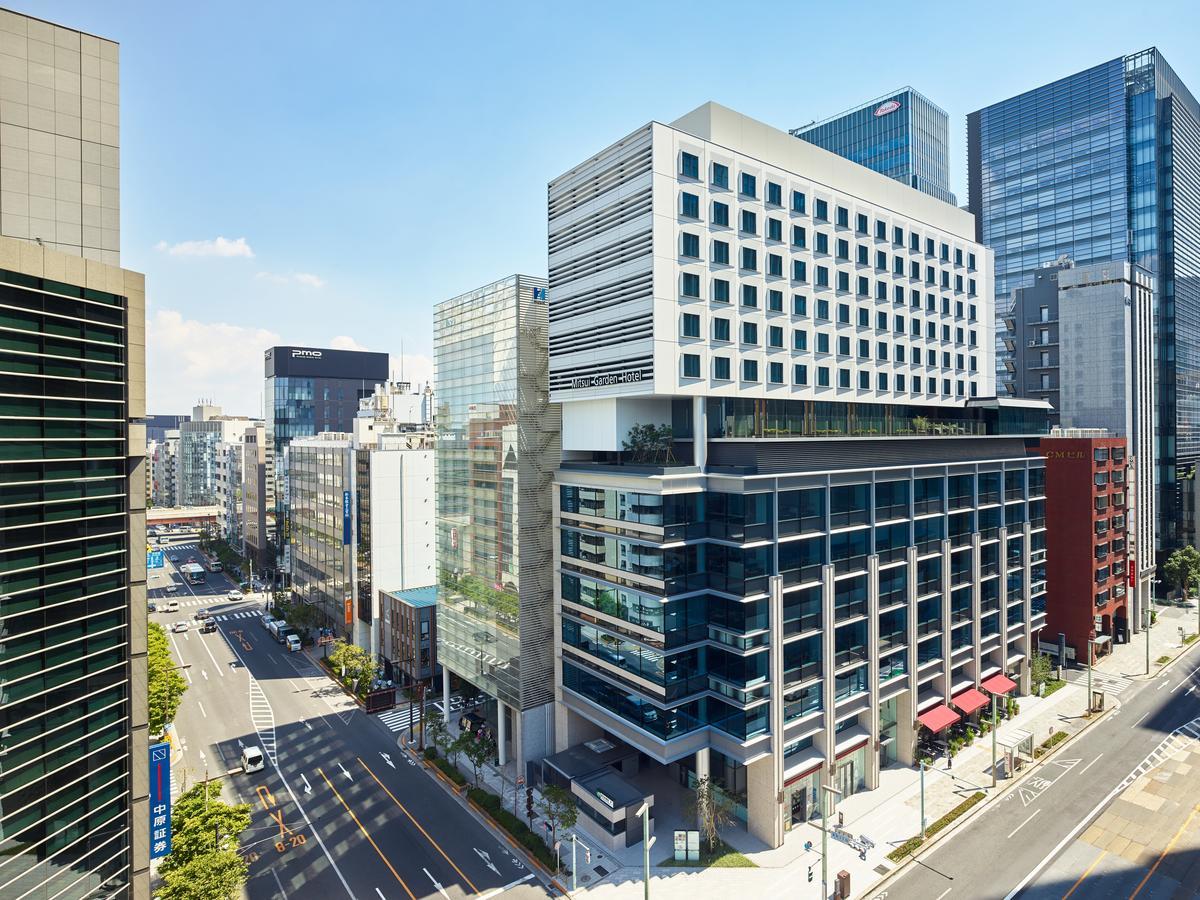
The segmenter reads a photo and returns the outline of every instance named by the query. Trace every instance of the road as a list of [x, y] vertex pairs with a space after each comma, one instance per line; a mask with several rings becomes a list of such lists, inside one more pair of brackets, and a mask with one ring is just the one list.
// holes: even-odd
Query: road
[[[1200, 656], [1194, 648], [1152, 681], [1129, 681], [1121, 690], [1119, 710], [1085, 732], [1038, 772], [925, 855], [873, 897], [891, 900], [956, 900], [960, 898], [1022, 898], [1089, 900], [1102, 897], [1127, 897], [1151, 866], [1133, 862], [1128, 891], [1112, 894], [1111, 882], [1095, 893], [1081, 876], [1097, 851], [1078, 845], [1086, 829], [1114, 803], [1135, 772], [1152, 771], [1170, 752], [1160, 752], [1165, 741], [1171, 741], [1168, 750], [1200, 733]], [[1151, 860], [1171, 847], [1147, 831], [1147, 849]], [[1143, 889], [1138, 897], [1166, 896]], [[1178, 729], [1178, 739], [1168, 737]]]
[[[261, 627], [259, 601], [226, 599], [223, 595], [234, 586], [223, 575], [209, 574], [209, 584], [191, 589], [169, 568], [151, 579], [151, 599], [158, 599], [168, 577], [180, 586], [181, 612], [150, 616], [164, 625], [188, 617], [203, 606], [213, 610], [219, 630], [204, 635], [196, 628], [171, 636], [171, 645], [190, 683], [175, 722], [184, 750], [177, 766], [179, 787], [224, 773], [225, 798], [252, 804], [252, 822], [242, 841], [251, 867], [246, 893], [251, 900], [284, 900], [313, 897], [364, 900], [450, 900], [504, 895], [505, 900], [543, 900], [549, 893], [504, 840], [494, 834], [397, 747], [396, 738], [381, 721], [364, 714], [305, 654], [287, 652]], [[263, 771], [246, 775], [239, 771], [242, 746], [260, 745], [271, 761]], [[183, 545], [166, 549], [185, 563], [190, 552]]]

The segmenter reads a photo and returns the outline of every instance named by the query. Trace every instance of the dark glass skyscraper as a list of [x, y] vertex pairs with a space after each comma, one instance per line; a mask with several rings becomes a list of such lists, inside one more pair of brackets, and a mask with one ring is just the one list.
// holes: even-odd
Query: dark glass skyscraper
[[969, 114], [968, 119], [968, 168], [969, 208], [976, 216], [977, 239], [995, 250], [998, 382], [1010, 385], [1003, 320], [1010, 312], [1012, 290], [1033, 285], [1037, 268], [1066, 254], [1079, 264], [1118, 260], [1132, 262], [1154, 273], [1158, 379], [1156, 469], [1159, 493], [1157, 543], [1166, 550], [1190, 536], [1195, 524], [1184, 521], [1178, 481], [1200, 462], [1200, 189], [1200, 105], [1154, 48], [1108, 62]]
[[946, 113], [911, 87], [906, 87], [826, 120], [793, 129], [791, 134], [949, 203], [956, 204], [955, 195], [950, 191], [948, 167], [948, 117]]

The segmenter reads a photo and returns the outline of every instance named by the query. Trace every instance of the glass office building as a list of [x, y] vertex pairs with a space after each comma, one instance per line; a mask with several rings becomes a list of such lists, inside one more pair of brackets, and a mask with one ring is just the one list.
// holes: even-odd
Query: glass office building
[[2, 238], [0, 252], [11, 266], [19, 256], [24, 271], [0, 270], [0, 621], [0, 897], [72, 898], [148, 896], [148, 840], [146, 670], [144, 363], [144, 283], [142, 275], [72, 257]]
[[950, 191], [948, 161], [948, 114], [909, 86], [898, 91], [878, 98], [837, 116], [792, 130], [791, 134], [949, 203], [956, 204], [955, 195]]
[[998, 383], [1009, 386], [1003, 319], [1010, 314], [1012, 290], [1033, 285], [1037, 269], [1067, 255], [1079, 265], [1123, 259], [1154, 274], [1158, 382], [1156, 471], [1159, 493], [1157, 539], [1160, 550], [1174, 547], [1194, 534], [1194, 523], [1185, 520], [1178, 482], [1191, 473], [1200, 457], [1200, 195], [1189, 187], [1200, 183], [1200, 105], [1154, 48], [1113, 60], [971, 113], [968, 117], [969, 210], [976, 215], [977, 239], [995, 250]]
[[[552, 476], [559, 457], [559, 411], [548, 402], [547, 310], [544, 279], [513, 276], [437, 305], [434, 319], [436, 380], [438, 387], [436, 462], [438, 613], [437, 658], [444, 667], [500, 702], [487, 712], [497, 720], [497, 736], [512, 735], [512, 753], [517, 760], [538, 759], [550, 752], [549, 736], [553, 682]], [[510, 709], [514, 727], [509, 731], [505, 708]]]

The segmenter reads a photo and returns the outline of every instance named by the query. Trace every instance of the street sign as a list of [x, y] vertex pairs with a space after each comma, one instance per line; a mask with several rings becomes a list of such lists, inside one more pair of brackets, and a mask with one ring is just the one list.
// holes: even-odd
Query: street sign
[[171, 852], [171, 807], [170, 784], [170, 745], [164, 742], [154, 744], [149, 747], [149, 799], [150, 823], [150, 859], [162, 858]]
[[147, 568], [150, 569], [164, 568], [165, 564], [164, 551], [160, 550], [147, 551]]

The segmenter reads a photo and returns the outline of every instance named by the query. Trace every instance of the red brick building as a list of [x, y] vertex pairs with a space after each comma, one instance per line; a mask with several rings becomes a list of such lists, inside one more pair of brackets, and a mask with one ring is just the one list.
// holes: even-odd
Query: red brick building
[[1097, 638], [1096, 656], [1110, 651], [1112, 642], [1128, 641], [1128, 544], [1127, 439], [1054, 437], [1041, 439], [1036, 452], [1046, 457], [1047, 581], [1047, 624], [1041, 635], [1042, 642], [1055, 643], [1061, 632], [1081, 663], [1086, 660], [1088, 638]]

